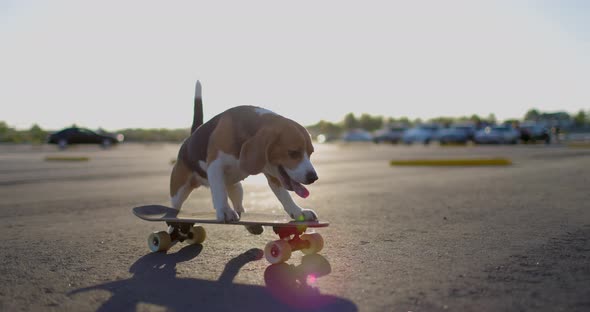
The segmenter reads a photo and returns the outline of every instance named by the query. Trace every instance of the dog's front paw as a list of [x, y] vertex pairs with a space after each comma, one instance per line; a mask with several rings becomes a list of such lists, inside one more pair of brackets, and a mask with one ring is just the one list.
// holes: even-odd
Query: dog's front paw
[[312, 210], [308, 209], [301, 209], [299, 212], [295, 213], [291, 213], [291, 217], [296, 221], [317, 221], [318, 218], [316, 213]]
[[217, 221], [222, 222], [235, 222], [239, 221], [240, 217], [237, 212], [232, 209], [229, 207], [225, 207], [225, 208], [218, 210], [217, 211]]
[[244, 207], [240, 205], [240, 206], [235, 207], [235, 210], [240, 217], [241, 217], [241, 216], [245, 211]]

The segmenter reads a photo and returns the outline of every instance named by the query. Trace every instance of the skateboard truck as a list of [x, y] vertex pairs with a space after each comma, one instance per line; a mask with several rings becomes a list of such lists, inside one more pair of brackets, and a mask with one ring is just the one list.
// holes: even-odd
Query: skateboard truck
[[165, 231], [154, 232], [148, 236], [148, 246], [152, 252], [165, 251], [178, 242], [185, 242], [189, 244], [200, 244], [205, 240], [206, 236], [205, 229], [201, 226], [196, 226], [192, 223], [170, 222], [166, 222], [169, 230]]
[[168, 226], [168, 234], [169, 234], [172, 241], [184, 242], [184, 240], [193, 238], [193, 234], [191, 231], [191, 227], [194, 225], [189, 223], [165, 222]]
[[[300, 250], [305, 249], [310, 247], [309, 241], [303, 240], [299, 237], [308, 229], [304, 225], [299, 227], [287, 227], [289, 228], [281, 227], [273, 227], [273, 231], [278, 235], [281, 240], [286, 240], [284, 239], [289, 238], [287, 241], [290, 246], [292, 251]], [[294, 236], [291, 238], [289, 237]]]

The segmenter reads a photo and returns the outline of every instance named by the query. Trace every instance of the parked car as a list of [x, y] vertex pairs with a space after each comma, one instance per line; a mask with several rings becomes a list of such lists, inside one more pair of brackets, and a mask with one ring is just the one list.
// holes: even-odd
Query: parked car
[[440, 129], [436, 135], [438, 141], [442, 144], [453, 143], [459, 143], [464, 144], [473, 139], [474, 134], [476, 129], [472, 126], [453, 126], [449, 128]]
[[474, 137], [475, 143], [482, 144], [491, 143], [504, 144], [508, 143], [512, 144], [516, 144], [520, 137], [520, 132], [513, 128], [509, 126], [488, 126], [481, 130], [477, 131]]
[[520, 134], [520, 138], [524, 143], [530, 142], [534, 143], [538, 140], [543, 141], [547, 144], [549, 144], [551, 135], [550, 134], [550, 129], [545, 126], [541, 124], [535, 123], [528, 124], [522, 124], [519, 128]]
[[389, 127], [376, 131], [374, 136], [373, 137], [373, 142], [378, 143], [384, 142], [388, 142], [394, 144], [398, 143], [401, 139], [404, 133], [407, 129], [406, 127]]
[[458, 125], [454, 125], [451, 127], [462, 129], [466, 131], [468, 136], [468, 140], [473, 141], [474, 139], [475, 133], [476, 133], [478, 129], [475, 125], [469, 124], [456, 124]]
[[407, 144], [417, 143], [428, 144], [433, 140], [437, 138], [435, 136], [439, 126], [433, 125], [420, 125], [405, 131], [402, 137], [402, 141]]
[[105, 147], [111, 146], [113, 144], [119, 143], [124, 140], [124, 136], [121, 134], [97, 133], [85, 128], [71, 127], [54, 133], [49, 136], [47, 142], [50, 144], [56, 144], [62, 149], [71, 144], [99, 144]]
[[362, 129], [354, 129], [349, 131], [342, 136], [342, 139], [347, 142], [361, 142], [372, 141], [373, 138], [370, 132], [367, 131]]

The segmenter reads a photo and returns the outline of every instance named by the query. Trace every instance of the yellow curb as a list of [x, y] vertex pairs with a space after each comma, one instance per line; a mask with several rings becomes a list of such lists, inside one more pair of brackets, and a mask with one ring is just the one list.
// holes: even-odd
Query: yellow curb
[[74, 161], [78, 162], [83, 161], [89, 161], [90, 159], [89, 157], [81, 156], [47, 156], [46, 158], [45, 156], [45, 161]]
[[391, 166], [502, 166], [511, 165], [512, 163], [509, 159], [503, 158], [489, 158], [487, 159], [425, 159], [403, 160], [392, 160], [390, 163]]
[[571, 142], [566, 145], [570, 148], [590, 148], [590, 142]]

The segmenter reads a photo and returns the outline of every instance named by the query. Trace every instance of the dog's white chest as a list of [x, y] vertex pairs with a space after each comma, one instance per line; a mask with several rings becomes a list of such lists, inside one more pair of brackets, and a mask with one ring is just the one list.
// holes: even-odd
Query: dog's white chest
[[225, 167], [225, 178], [226, 184], [234, 184], [245, 179], [248, 175], [243, 171], [239, 168], [239, 161], [235, 160], [236, 161], [233, 161]]
[[239, 160], [232, 155], [227, 154], [220, 152], [218, 158], [212, 163], [215, 163], [223, 168], [222, 173], [223, 171], [223, 179], [226, 185], [234, 184], [243, 180], [249, 175], [243, 171], [239, 167]]

